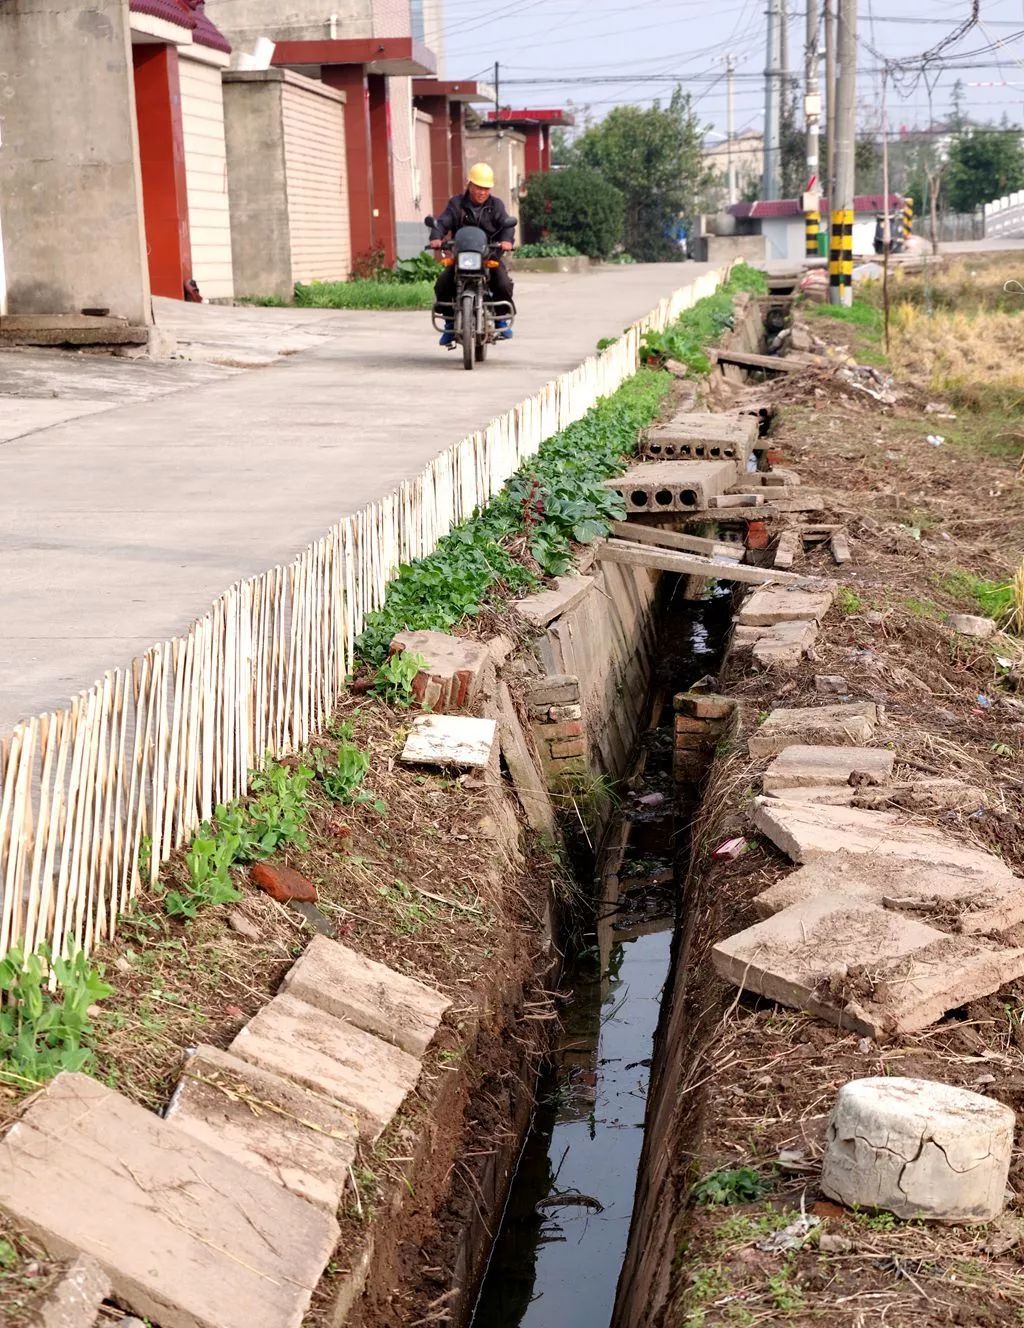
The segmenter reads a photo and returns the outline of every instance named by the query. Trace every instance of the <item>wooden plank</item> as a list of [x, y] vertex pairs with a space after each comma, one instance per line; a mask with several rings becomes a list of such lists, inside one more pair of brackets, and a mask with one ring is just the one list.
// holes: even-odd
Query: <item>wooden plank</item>
[[742, 367], [759, 369], [783, 374], [803, 371], [810, 366], [802, 362], [794, 362], [783, 358], [749, 352], [728, 350], [720, 348], [709, 351], [709, 357], [713, 363], [729, 363]]
[[630, 522], [612, 522], [612, 536], [638, 543], [697, 553], [714, 558], [738, 561], [742, 560], [744, 549], [740, 543], [726, 543], [671, 530]]
[[646, 547], [622, 540], [611, 539], [598, 545], [596, 551], [598, 561], [615, 562], [682, 574], [757, 585], [782, 584], [806, 586], [822, 584], [822, 578], [801, 576], [775, 570], [728, 562], [719, 562], [694, 554]]

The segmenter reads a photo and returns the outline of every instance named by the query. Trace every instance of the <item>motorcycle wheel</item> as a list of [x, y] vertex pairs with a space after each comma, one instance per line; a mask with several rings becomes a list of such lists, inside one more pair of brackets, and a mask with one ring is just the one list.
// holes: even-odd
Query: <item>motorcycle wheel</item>
[[482, 336], [476, 340], [475, 355], [476, 361], [481, 363], [486, 360], [487, 348], [487, 343], [484, 337]]
[[475, 334], [476, 321], [475, 312], [475, 296], [471, 293], [465, 293], [462, 298], [461, 334], [463, 354], [463, 367], [467, 370], [472, 370], [474, 366]]

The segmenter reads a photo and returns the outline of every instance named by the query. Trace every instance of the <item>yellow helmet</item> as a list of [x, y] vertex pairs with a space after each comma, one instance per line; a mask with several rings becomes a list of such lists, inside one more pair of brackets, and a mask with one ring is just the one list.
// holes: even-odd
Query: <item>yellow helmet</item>
[[494, 185], [494, 173], [491, 167], [485, 163], [475, 163], [469, 171], [468, 179], [470, 183], [482, 188], [493, 189]]

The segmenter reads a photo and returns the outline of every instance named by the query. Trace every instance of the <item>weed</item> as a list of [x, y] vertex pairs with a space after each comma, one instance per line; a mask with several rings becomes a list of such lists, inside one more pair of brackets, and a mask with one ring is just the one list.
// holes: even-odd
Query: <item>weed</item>
[[938, 612], [937, 606], [932, 601], [919, 599], [915, 597], [907, 597], [904, 601], [904, 606], [911, 615], [924, 618], [934, 618]]
[[646, 333], [640, 348], [640, 362], [661, 368], [669, 358], [682, 363], [692, 375], [707, 374], [711, 368], [705, 348], [733, 326], [733, 295], [745, 291], [762, 295], [768, 290], [765, 275], [741, 262], [734, 269], [729, 279], [715, 294], [700, 301], [684, 313], [673, 326], [660, 333], [652, 331]]
[[601, 337], [596, 344], [596, 348], [599, 352], [618, 342], [619, 338], [615, 337]]
[[777, 1272], [768, 1275], [767, 1284], [777, 1309], [785, 1313], [798, 1310], [804, 1305], [804, 1293], [795, 1279], [796, 1275], [795, 1260], [790, 1256]]
[[684, 1328], [702, 1328], [706, 1320], [707, 1304], [728, 1290], [729, 1280], [725, 1271], [717, 1266], [701, 1267], [693, 1276], [686, 1298], [686, 1316], [683, 1322]]
[[140, 839], [137, 862], [139, 877], [144, 881], [148, 879], [152, 866], [152, 840], [150, 836], [143, 834]]
[[272, 855], [284, 844], [293, 844], [304, 849], [306, 841], [302, 826], [307, 814], [306, 802], [308, 786], [314, 776], [312, 768], [301, 764], [293, 771], [275, 761], [268, 761], [263, 769], [252, 773], [250, 779], [250, 801], [217, 805], [213, 820], [203, 823], [186, 851], [185, 860], [189, 875], [188, 889], [168, 891], [164, 899], [165, 911], [171, 916], [187, 921], [195, 918], [201, 908], [233, 902], [241, 897], [231, 878], [230, 869], [234, 863], [262, 860]]
[[751, 1214], [739, 1213], [730, 1215], [719, 1220], [715, 1227], [715, 1236], [718, 1241], [729, 1244], [738, 1243], [745, 1244], [784, 1228], [794, 1217], [793, 1211], [785, 1208], [776, 1209], [772, 1208], [760, 1213]]
[[851, 614], [859, 612], [863, 606], [863, 602], [859, 595], [847, 586], [840, 586], [836, 598], [837, 605], [842, 613]]
[[314, 750], [312, 757], [317, 776], [324, 791], [332, 800], [347, 804], [372, 804], [379, 812], [387, 811], [385, 803], [360, 787], [370, 767], [370, 756], [351, 741], [353, 731], [350, 724], [341, 724], [332, 729], [339, 742], [336, 758], [332, 766], [323, 748]]
[[379, 895], [392, 911], [396, 920], [396, 928], [400, 934], [417, 935], [427, 927], [435, 915], [435, 911], [427, 901], [410, 887], [401, 881], [396, 881], [390, 886], [381, 886], [378, 890]]
[[882, 1210], [875, 1212], [870, 1212], [854, 1209], [852, 1213], [853, 1218], [865, 1229], [877, 1232], [888, 1232], [896, 1229], [897, 1219], [892, 1213]]
[[736, 1169], [714, 1171], [693, 1186], [691, 1197], [694, 1203], [705, 1205], [724, 1205], [753, 1202], [760, 1198], [770, 1187], [768, 1181], [753, 1168], [745, 1167]]
[[[113, 991], [89, 963], [83, 951], [72, 943], [67, 958], [54, 957], [46, 943], [27, 957], [17, 946], [9, 950], [0, 965], [0, 991], [5, 995], [0, 1011], [0, 1076], [21, 1083], [43, 1083], [61, 1071], [83, 1071], [92, 1065], [92, 1053], [87, 1043], [93, 1030], [88, 1009]], [[48, 990], [52, 978], [53, 991]]]
[[404, 708], [409, 706], [413, 698], [413, 683], [416, 677], [427, 665], [426, 659], [418, 653], [404, 650], [389, 655], [378, 669], [373, 686], [373, 691], [392, 706]]

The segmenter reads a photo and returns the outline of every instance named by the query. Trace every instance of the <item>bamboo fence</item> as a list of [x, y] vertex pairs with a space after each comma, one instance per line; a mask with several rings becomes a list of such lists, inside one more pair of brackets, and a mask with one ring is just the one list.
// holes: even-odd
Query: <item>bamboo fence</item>
[[323, 730], [352, 665], [354, 644], [368, 614], [379, 607], [400, 565], [430, 553], [445, 534], [492, 498], [543, 441], [578, 419], [637, 370], [640, 340], [647, 329], [662, 330], [689, 306], [715, 290], [724, 273], [711, 271], [671, 296], [609, 346], [435, 458], [419, 476], [337, 524], [288, 564], [234, 584], [180, 637], [155, 645], [124, 668], [114, 669], [62, 709], [27, 720], [0, 740], [0, 957], [15, 945], [30, 953], [44, 941], [65, 954], [69, 938], [87, 951], [116, 932], [117, 921], [146, 877], [155, 884], [161, 865], [221, 803], [243, 796], [252, 767], [301, 747]]

